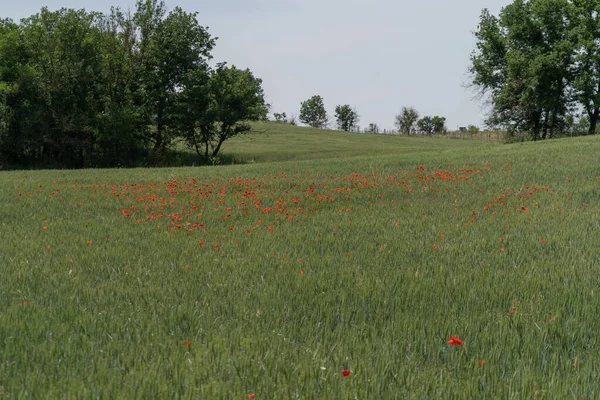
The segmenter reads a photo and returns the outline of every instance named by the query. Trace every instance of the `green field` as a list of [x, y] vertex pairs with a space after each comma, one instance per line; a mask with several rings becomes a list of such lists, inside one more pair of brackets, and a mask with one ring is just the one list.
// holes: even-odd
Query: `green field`
[[[247, 164], [228, 166], [149, 169], [15, 171], [0, 173], [0, 266], [0, 398], [208, 399], [268, 399], [600, 398], [600, 136], [505, 145], [494, 142], [365, 135], [268, 125], [270, 132], [225, 143], [223, 155]], [[461, 345], [447, 344], [453, 334], [465, 342]]]

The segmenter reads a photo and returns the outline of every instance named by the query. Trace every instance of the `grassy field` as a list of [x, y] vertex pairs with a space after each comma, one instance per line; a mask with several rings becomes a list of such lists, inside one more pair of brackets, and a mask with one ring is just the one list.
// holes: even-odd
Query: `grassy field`
[[491, 142], [353, 135], [324, 131], [275, 131], [234, 141], [223, 150], [254, 164], [191, 168], [0, 172], [0, 236], [0, 398], [96, 398], [283, 399], [600, 398], [600, 137], [507, 145]]
[[[224, 163], [258, 163], [278, 161], [295, 161], [334, 158], [341, 156], [345, 158], [355, 156], [375, 156], [392, 155], [399, 156], [416, 152], [447, 150], [465, 148], [466, 144], [462, 143], [458, 140], [439, 138], [413, 137], [409, 140], [392, 135], [351, 133], [328, 130], [312, 129], [295, 127], [287, 124], [271, 123], [254, 124], [256, 134], [236, 137], [224, 144], [224, 150], [223, 159]], [[492, 139], [482, 146], [491, 145], [493, 141], [499, 141], [495, 134]], [[456, 137], [456, 132], [447, 137]]]

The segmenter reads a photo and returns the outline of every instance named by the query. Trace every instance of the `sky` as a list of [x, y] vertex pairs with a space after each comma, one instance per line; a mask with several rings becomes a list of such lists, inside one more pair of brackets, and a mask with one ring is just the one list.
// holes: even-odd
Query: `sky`
[[[240, 68], [248, 68], [263, 81], [263, 88], [273, 111], [298, 116], [301, 102], [315, 95], [322, 95], [331, 122], [337, 104], [349, 104], [357, 110], [362, 128], [374, 122], [382, 129], [394, 128], [394, 116], [405, 106], [415, 107], [421, 115], [439, 115], [447, 118], [447, 125], [450, 131], [469, 124], [482, 125], [487, 111], [468, 86], [469, 81], [468, 69], [471, 52], [476, 48], [473, 32], [477, 27], [481, 10], [487, 8], [496, 15], [509, 0], [274, 0], [165, 0], [168, 11], [178, 6], [189, 12], [198, 12], [199, 24], [209, 27], [209, 33], [219, 38], [212, 54], [216, 62], [225, 61]], [[136, 0], [27, 0], [15, 1], [1, 0], [0, 17], [18, 20], [36, 13], [45, 5], [52, 10], [63, 7], [106, 12], [112, 6], [134, 10]]]

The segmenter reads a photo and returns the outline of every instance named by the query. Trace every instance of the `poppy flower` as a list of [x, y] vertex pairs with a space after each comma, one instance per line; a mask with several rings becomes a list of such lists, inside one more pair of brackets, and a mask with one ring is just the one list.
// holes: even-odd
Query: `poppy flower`
[[463, 341], [459, 339], [459, 338], [455, 336], [451, 336], [451, 339], [447, 342], [449, 346], [450, 345], [463, 345]]
[[479, 362], [478, 362], [480, 367], [484, 367], [482, 366], [488, 361], [484, 360], [479, 360]]
[[248, 397], [249, 399], [253, 399], [255, 398], [255, 394], [251, 392], [252, 393], [248, 393]]
[[345, 377], [348, 377], [350, 375], [350, 371], [348, 370], [344, 370], [340, 373]]
[[184, 340], [183, 344], [186, 346], [190, 346], [192, 343], [192, 342], [188, 340]]

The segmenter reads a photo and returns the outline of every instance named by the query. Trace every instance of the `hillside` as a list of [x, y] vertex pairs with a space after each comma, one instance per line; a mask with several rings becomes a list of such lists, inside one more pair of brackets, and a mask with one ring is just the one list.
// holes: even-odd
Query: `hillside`
[[407, 154], [423, 152], [467, 148], [485, 148], [499, 144], [498, 142], [487, 140], [456, 140], [440, 138], [414, 137], [408, 137], [396, 135], [368, 134], [309, 128], [269, 122], [254, 124], [255, 133], [245, 136], [236, 137], [224, 143], [222, 157], [225, 162], [248, 163], [278, 161], [291, 161], [360, 156], [380, 156], [396, 154]]

